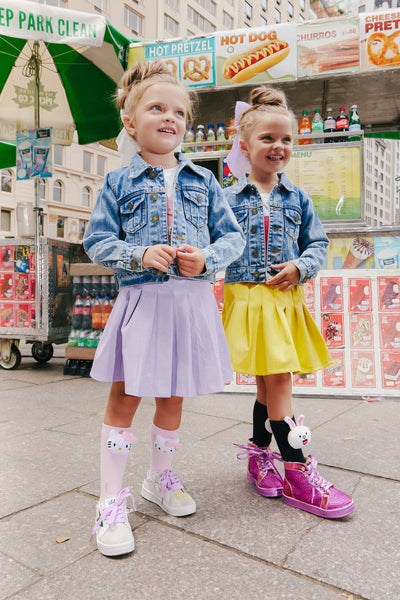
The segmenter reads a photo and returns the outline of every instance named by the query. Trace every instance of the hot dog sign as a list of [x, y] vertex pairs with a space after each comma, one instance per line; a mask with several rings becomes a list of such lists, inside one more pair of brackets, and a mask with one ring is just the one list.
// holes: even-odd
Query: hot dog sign
[[230, 86], [240, 84], [263, 82], [284, 79], [288, 80], [297, 78], [297, 40], [295, 23], [274, 26], [251, 29], [244, 29], [216, 34], [216, 80], [217, 86]]

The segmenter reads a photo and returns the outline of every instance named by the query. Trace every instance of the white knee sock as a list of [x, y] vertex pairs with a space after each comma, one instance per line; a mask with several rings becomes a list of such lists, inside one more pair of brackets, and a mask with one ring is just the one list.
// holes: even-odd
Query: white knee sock
[[152, 440], [151, 457], [150, 472], [162, 473], [166, 469], [171, 470], [172, 459], [176, 449], [180, 447], [178, 436], [179, 430], [164, 430], [152, 424], [151, 431], [151, 442]]
[[108, 497], [117, 495], [122, 487], [122, 482], [129, 451], [136, 440], [130, 428], [125, 428], [110, 426], [103, 423], [101, 435], [100, 470], [101, 485], [100, 500], [103, 500]]

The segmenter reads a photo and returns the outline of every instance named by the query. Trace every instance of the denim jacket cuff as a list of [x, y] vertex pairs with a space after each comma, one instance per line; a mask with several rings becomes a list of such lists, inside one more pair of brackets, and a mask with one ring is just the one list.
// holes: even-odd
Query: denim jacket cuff
[[205, 248], [207, 249], [202, 249], [202, 251], [205, 256], [205, 270], [204, 274], [208, 275], [216, 273], [218, 270], [218, 258], [216, 253], [210, 248]]
[[128, 257], [127, 255], [127, 261], [128, 265], [127, 266], [128, 270], [131, 270], [137, 272], [142, 272], [144, 268], [142, 263], [143, 257], [144, 252], [146, 251], [147, 247], [143, 247], [139, 246], [140, 247], [134, 247], [132, 251]]
[[299, 284], [304, 284], [312, 278], [312, 274], [309, 268], [308, 267], [307, 262], [300, 258], [300, 259], [291, 260], [290, 262], [292, 262], [298, 269], [300, 273], [300, 277]]

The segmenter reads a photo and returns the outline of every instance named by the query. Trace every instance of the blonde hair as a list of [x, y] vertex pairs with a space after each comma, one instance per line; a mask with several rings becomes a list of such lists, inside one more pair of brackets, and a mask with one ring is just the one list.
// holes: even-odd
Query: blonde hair
[[188, 90], [176, 77], [165, 63], [160, 60], [152, 62], [138, 62], [125, 72], [119, 84], [119, 91], [116, 100], [118, 108], [129, 114], [134, 111], [135, 107], [142, 97], [147, 89], [153, 85], [161, 83], [170, 83], [177, 86], [183, 91], [187, 114], [187, 121], [191, 121], [193, 117], [193, 106], [194, 100]]
[[281, 89], [268, 86], [260, 86], [250, 91], [248, 102], [251, 106], [241, 113], [239, 120], [240, 137], [246, 141], [256, 123], [257, 117], [261, 111], [264, 113], [281, 114], [291, 118], [294, 133], [298, 133], [295, 129], [296, 120], [293, 111], [288, 108], [287, 98], [285, 94]]

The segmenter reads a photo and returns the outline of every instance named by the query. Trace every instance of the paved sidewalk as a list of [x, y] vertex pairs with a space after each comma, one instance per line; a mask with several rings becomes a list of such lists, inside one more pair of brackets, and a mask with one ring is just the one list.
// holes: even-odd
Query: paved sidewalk
[[[111, 560], [100, 555], [90, 538], [98, 489], [99, 435], [109, 386], [86, 379], [63, 375], [64, 350], [56, 347], [55, 357], [46, 365], [37, 365], [26, 348], [20, 367], [14, 371], [0, 370], [0, 600], [148, 600], [397, 600], [400, 596], [400, 525], [399, 512], [400, 446], [399, 442], [400, 400], [393, 397], [369, 404], [360, 398], [295, 398], [295, 412], [304, 414], [314, 437], [309, 450], [318, 458], [320, 473], [353, 496], [356, 504], [355, 514], [333, 522], [286, 506], [281, 499], [260, 498], [246, 478], [246, 462], [237, 460], [234, 443], [245, 443], [250, 434], [253, 395], [228, 393], [185, 400], [181, 434], [182, 448], [173, 461], [199, 506], [196, 515], [180, 519], [168, 516], [156, 506], [142, 499], [139, 492], [150, 454], [149, 434], [154, 402], [144, 398], [134, 421], [134, 431], [139, 440], [129, 458], [125, 481], [135, 496], [137, 512], [132, 517], [136, 546], [134, 554]], [[57, 538], [69, 538], [58, 544]]]

